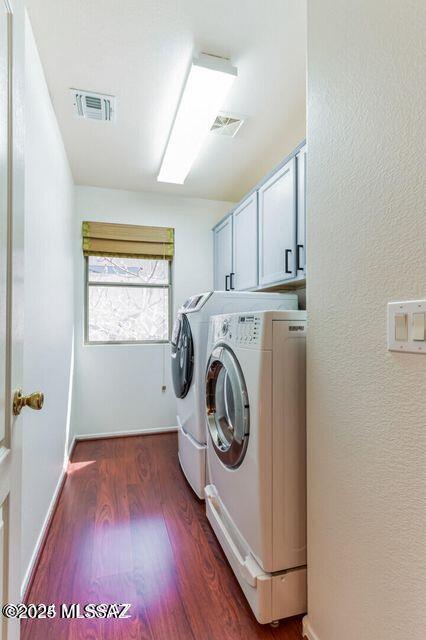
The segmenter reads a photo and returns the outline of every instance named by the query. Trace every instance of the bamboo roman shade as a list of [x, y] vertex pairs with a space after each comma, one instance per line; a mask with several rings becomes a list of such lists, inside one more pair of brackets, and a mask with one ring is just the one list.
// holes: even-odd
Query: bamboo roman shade
[[84, 221], [82, 225], [83, 245], [83, 252], [85, 256], [95, 255], [112, 256], [119, 256], [131, 258], [160, 259], [172, 260], [174, 252], [174, 228], [132, 225]]

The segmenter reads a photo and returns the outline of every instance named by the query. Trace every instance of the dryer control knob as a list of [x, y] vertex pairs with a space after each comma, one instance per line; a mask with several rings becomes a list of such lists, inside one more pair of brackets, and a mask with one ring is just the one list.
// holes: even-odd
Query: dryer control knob
[[221, 330], [222, 336], [224, 336], [228, 333], [229, 325], [229, 320], [224, 320], [222, 323]]

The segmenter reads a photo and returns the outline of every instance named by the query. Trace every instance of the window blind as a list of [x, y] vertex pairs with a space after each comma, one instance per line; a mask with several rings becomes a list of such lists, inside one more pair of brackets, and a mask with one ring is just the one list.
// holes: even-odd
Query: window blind
[[145, 226], [108, 223], [86, 221], [82, 223], [83, 251], [84, 255], [119, 256], [131, 258], [158, 259], [172, 260], [174, 253], [174, 229], [165, 227]]

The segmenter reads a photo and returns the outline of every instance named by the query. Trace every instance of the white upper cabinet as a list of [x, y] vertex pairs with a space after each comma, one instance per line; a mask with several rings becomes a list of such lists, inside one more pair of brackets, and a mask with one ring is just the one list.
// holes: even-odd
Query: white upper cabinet
[[232, 252], [233, 254], [233, 216], [231, 215], [214, 228], [214, 289], [222, 291], [225, 290], [230, 290], [231, 278], [233, 271]]
[[296, 274], [296, 161], [294, 156], [266, 182], [258, 190], [259, 203], [259, 285], [263, 287], [295, 278]]
[[233, 233], [234, 237], [233, 248], [233, 271], [231, 274], [230, 285], [231, 289], [242, 290], [253, 289], [258, 286], [258, 236], [257, 191], [245, 200], [233, 213]]
[[306, 145], [297, 153], [296, 158], [297, 184], [297, 228], [296, 251], [296, 276], [301, 277], [305, 276], [306, 266]]
[[214, 237], [214, 287], [219, 290], [254, 290], [277, 286], [291, 280], [296, 282], [305, 280], [306, 264], [306, 144], [297, 148], [285, 162], [268, 177], [223, 220], [213, 229]]

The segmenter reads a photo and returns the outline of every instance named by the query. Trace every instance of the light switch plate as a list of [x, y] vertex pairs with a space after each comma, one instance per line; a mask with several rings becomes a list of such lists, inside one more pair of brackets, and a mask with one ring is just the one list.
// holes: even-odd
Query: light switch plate
[[[423, 331], [423, 340], [418, 338], [421, 334], [421, 323], [422, 317], [426, 312], [426, 300], [416, 300], [412, 301], [390, 302], [387, 307], [388, 317], [388, 350], [395, 351], [413, 353], [426, 353], [426, 343]], [[403, 330], [406, 324], [407, 331]]]

